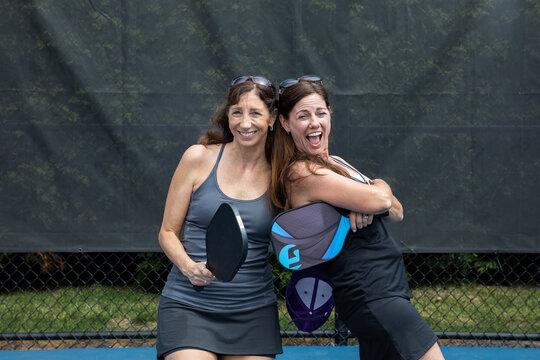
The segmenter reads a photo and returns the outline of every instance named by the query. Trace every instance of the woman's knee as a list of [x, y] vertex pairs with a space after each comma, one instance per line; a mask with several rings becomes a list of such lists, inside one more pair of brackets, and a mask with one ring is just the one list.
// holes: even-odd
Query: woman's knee
[[420, 359], [421, 360], [444, 360], [444, 357], [438, 344], [439, 343], [435, 343]]
[[165, 360], [217, 360], [218, 358], [216, 354], [204, 350], [196, 349], [179, 349], [169, 354], [165, 358]]

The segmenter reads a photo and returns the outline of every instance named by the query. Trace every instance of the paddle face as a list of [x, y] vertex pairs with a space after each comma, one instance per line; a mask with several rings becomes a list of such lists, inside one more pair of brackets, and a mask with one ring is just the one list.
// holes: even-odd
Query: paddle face
[[222, 203], [211, 220], [206, 233], [207, 268], [212, 272], [215, 277], [221, 281], [228, 282], [232, 280], [243, 263], [247, 255], [248, 245], [247, 235], [241, 218], [238, 211], [234, 206], [227, 203]]
[[272, 224], [271, 239], [276, 254], [281, 265], [290, 270], [299, 270], [308, 268], [330, 260], [337, 256], [343, 247], [350, 225], [349, 218], [338, 212], [336, 208], [324, 202], [316, 202], [280, 213], [274, 220]]

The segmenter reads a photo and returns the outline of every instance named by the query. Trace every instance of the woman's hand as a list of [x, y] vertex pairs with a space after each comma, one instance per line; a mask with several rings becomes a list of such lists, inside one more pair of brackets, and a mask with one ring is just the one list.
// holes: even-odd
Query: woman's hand
[[372, 223], [373, 219], [373, 214], [364, 214], [355, 212], [351, 212], [349, 215], [351, 229], [354, 233], [355, 232], [359, 229], [366, 227]]
[[[403, 207], [397, 198], [392, 194], [392, 200], [390, 209], [388, 209], [388, 216], [383, 217], [383, 219], [388, 221], [395, 222], [399, 222], [403, 220]], [[386, 187], [390, 188], [388, 184], [384, 180], [380, 179], [369, 180], [371, 185], [379, 186], [384, 188]]]
[[[372, 223], [373, 219], [373, 214], [364, 214], [355, 212], [351, 212], [349, 215], [350, 222], [351, 228], [352, 231], [355, 232], [359, 229], [366, 227]], [[367, 179], [369, 185], [373, 185], [374, 184], [373, 180], [369, 179]]]
[[390, 207], [389, 212], [389, 216], [382, 218], [389, 221], [394, 222], [399, 222], [403, 221], [404, 215], [404, 210], [402, 205], [399, 201], [395, 196], [393, 196], [391, 209]]
[[195, 262], [191, 261], [184, 269], [181, 269], [183, 275], [187, 277], [192, 284], [198, 286], [205, 286], [211, 283], [215, 278], [211, 272], [206, 268], [206, 262]]

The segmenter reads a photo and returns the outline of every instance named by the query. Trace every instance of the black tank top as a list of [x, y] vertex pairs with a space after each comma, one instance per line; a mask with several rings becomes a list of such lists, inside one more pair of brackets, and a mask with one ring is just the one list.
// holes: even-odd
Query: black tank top
[[[335, 259], [326, 264], [325, 271], [333, 283], [334, 287], [334, 297], [337, 312], [342, 316], [347, 316], [366, 303], [378, 299], [390, 297], [401, 297], [409, 299], [410, 295], [401, 249], [388, 232], [381, 217], [376, 215], [373, 220], [372, 224], [355, 232], [349, 231], [343, 250]], [[358, 172], [348, 164], [336, 159], [338, 161]]]

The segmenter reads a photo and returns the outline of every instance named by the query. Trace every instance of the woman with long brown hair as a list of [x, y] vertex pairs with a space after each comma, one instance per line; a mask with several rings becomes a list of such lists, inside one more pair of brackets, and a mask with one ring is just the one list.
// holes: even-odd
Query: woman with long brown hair
[[352, 333], [359, 340], [361, 360], [384, 360], [403, 359], [412, 360], [443, 359], [436, 336], [409, 301], [410, 295], [401, 251], [384, 226], [384, 221], [401, 221], [403, 217], [403, 208], [386, 182], [380, 179], [370, 180], [340, 157], [330, 155], [328, 146], [331, 129], [331, 110], [327, 92], [318, 76], [309, 75], [294, 79], [289, 79], [281, 82], [278, 112], [279, 120], [276, 124], [272, 160], [272, 178], [270, 198], [276, 207], [285, 210], [302, 206], [317, 201], [323, 201], [336, 207], [350, 211], [351, 229], [341, 253], [323, 266], [323, 270], [333, 283], [333, 293], [337, 313]]
[[[159, 239], [161, 247], [173, 264], [161, 297], [158, 315], [157, 354], [159, 359], [176, 360], [267, 360], [282, 352], [276, 300], [270, 267], [267, 261], [269, 241], [269, 229], [273, 211], [266, 195], [270, 180], [270, 150], [272, 143], [271, 131], [276, 117], [275, 102], [275, 88], [268, 79], [258, 76], [240, 76], [232, 81], [223, 103], [213, 118], [213, 125], [201, 138], [198, 144], [192, 146], [185, 151], [173, 176], [167, 197]], [[241, 215], [248, 237], [248, 251], [246, 260], [231, 282], [219, 282], [205, 266], [205, 233], [212, 216], [223, 201], [235, 205]], [[195, 291], [194, 286], [204, 286], [204, 291]]]

